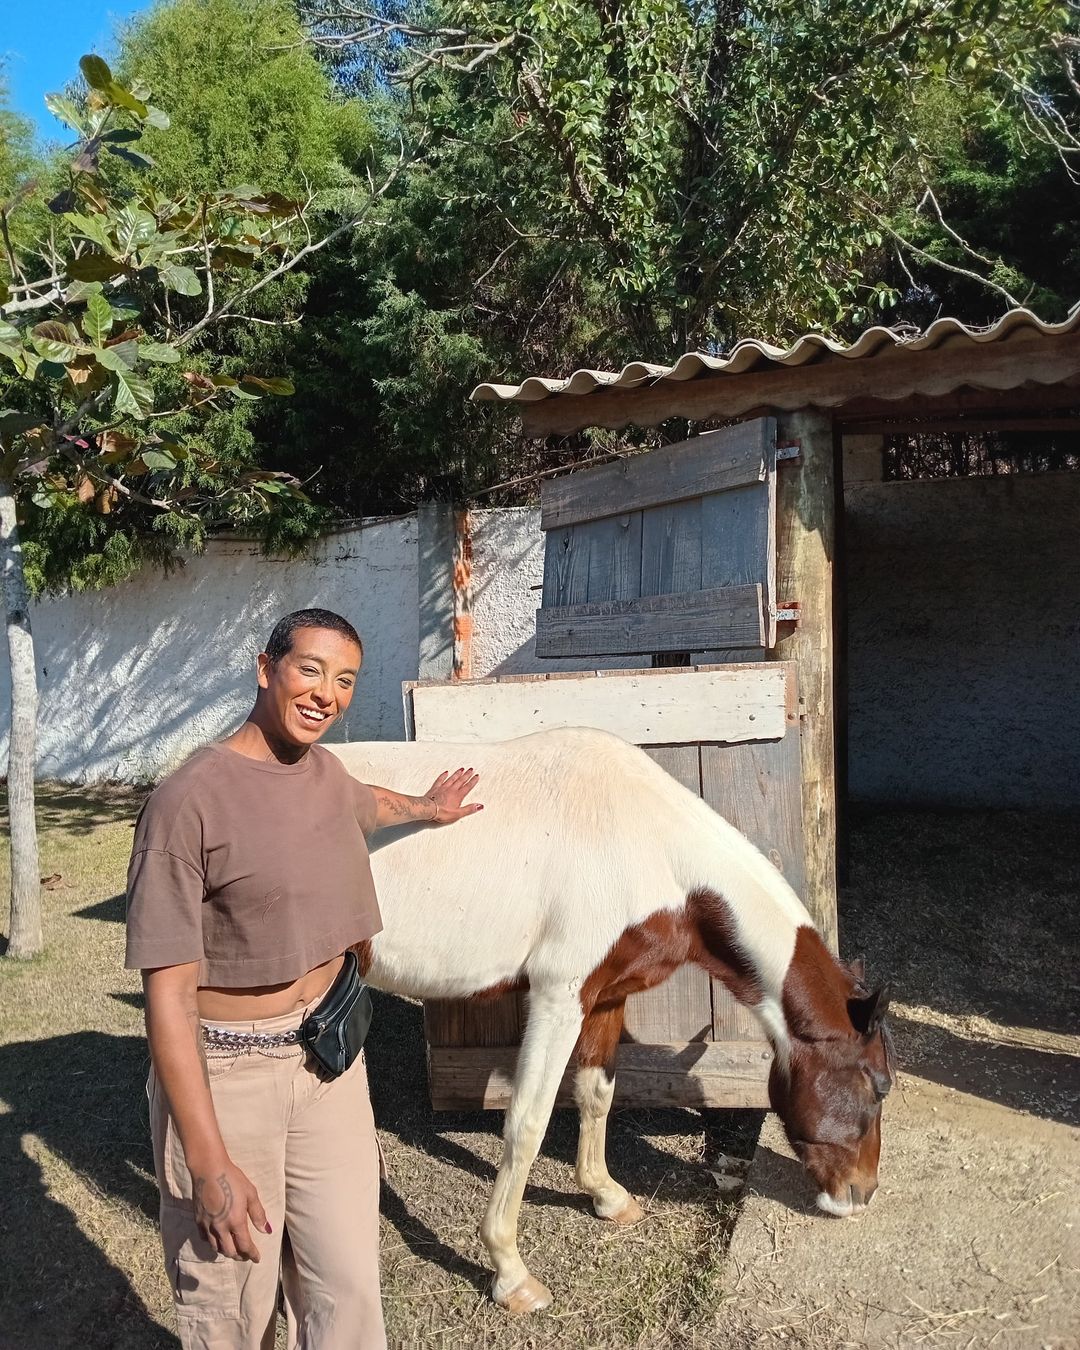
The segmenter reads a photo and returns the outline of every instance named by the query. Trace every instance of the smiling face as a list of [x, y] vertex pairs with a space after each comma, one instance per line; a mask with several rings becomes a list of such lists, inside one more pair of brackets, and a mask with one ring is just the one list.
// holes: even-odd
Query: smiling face
[[258, 656], [258, 693], [254, 715], [267, 740], [302, 751], [319, 740], [339, 714], [344, 713], [351, 700], [361, 661], [361, 651], [355, 642], [334, 630], [315, 627], [302, 627], [293, 631], [291, 648], [275, 662], [264, 652]]

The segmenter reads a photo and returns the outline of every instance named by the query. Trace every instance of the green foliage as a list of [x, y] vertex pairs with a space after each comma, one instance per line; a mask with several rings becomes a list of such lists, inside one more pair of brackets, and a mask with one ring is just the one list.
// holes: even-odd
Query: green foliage
[[[287, 268], [294, 235], [309, 237], [301, 206], [280, 195], [247, 187], [165, 196], [151, 186], [129, 181], [128, 167], [152, 160], [140, 148], [145, 129], [167, 130], [168, 116], [150, 103], [147, 86], [118, 82], [102, 58], [91, 56], [80, 62], [88, 90], [83, 100], [52, 100], [78, 138], [65, 187], [47, 204], [56, 226], [23, 251], [5, 242], [10, 287], [0, 297], [0, 396], [12, 406], [0, 412], [0, 477], [22, 500], [27, 535], [28, 579], [37, 588], [107, 584], [129, 574], [141, 561], [166, 559], [176, 547], [201, 547], [209, 527], [261, 521], [304, 496], [292, 475], [252, 467], [250, 455], [221, 456], [213, 433], [231, 422], [230, 410], [292, 393], [292, 382], [281, 376], [226, 370], [210, 339], [225, 316], [243, 314], [245, 298], [269, 279], [268, 268]], [[26, 193], [1, 208], [5, 228]]]
[[0, 64], [0, 199], [7, 199], [39, 167], [34, 147], [34, 133], [32, 124], [9, 107], [9, 92], [2, 64]]
[[[989, 91], [1009, 105], [1013, 119], [1049, 126], [1036, 87], [1059, 62], [1055, 36], [1070, 28], [1071, 10], [1059, 0], [731, 0], [631, 0], [585, 4], [578, 0], [450, 0], [429, 10], [432, 36], [386, 47], [387, 74], [407, 83], [421, 115], [445, 136], [465, 138], [489, 130], [492, 157], [509, 148], [531, 171], [507, 222], [525, 233], [540, 228], [590, 253], [590, 266], [611, 291], [642, 354], [662, 360], [689, 346], [715, 347], [747, 332], [774, 337], [865, 320], [894, 296], [887, 286], [864, 275], [864, 263], [882, 243], [882, 218], [896, 207], [896, 187], [918, 159], [917, 94], [930, 79]], [[309, 0], [306, 6], [327, 34], [335, 31], [334, 6]], [[515, 125], [509, 135], [496, 110], [508, 109]]]
[[376, 137], [365, 105], [335, 96], [330, 79], [303, 43], [294, 5], [287, 0], [174, 0], [132, 20], [122, 32], [119, 70], [125, 78], [170, 92], [171, 126], [167, 134], [150, 128], [144, 138], [145, 151], [156, 161], [152, 179], [164, 192], [208, 193], [227, 182], [255, 182], [291, 197], [348, 188], [364, 167]]
[[[972, 274], [964, 276], [916, 259], [911, 267], [921, 284], [914, 288], [895, 262], [889, 269], [889, 278], [903, 297], [897, 313], [924, 324], [938, 313], [958, 314], [974, 322], [989, 322], [1001, 312], [1002, 298], [976, 279], [983, 275], [1049, 320], [1062, 320], [1080, 295], [1080, 226], [1077, 219], [1077, 186], [1062, 155], [1007, 115], [998, 103], [979, 91], [963, 93], [941, 83], [932, 86], [920, 104], [919, 141], [925, 148], [922, 178], [913, 184], [910, 199], [892, 220], [897, 231], [931, 257]], [[1067, 107], [1066, 90], [1049, 84], [1056, 104]], [[941, 217], [925, 190], [932, 189]]]

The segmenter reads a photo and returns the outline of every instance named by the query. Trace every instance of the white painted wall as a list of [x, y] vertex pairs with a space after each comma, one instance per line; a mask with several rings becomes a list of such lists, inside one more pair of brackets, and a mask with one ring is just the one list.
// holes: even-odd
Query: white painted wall
[[[1031, 806], [1080, 805], [1080, 683], [1075, 670], [1080, 634], [1080, 592], [1070, 583], [1080, 561], [1080, 474], [865, 485], [847, 493], [849, 575], [850, 787], [858, 800]], [[41, 703], [39, 774], [72, 781], [149, 780], [160, 776], [198, 745], [225, 734], [246, 715], [254, 689], [254, 660], [277, 616], [312, 603], [339, 611], [356, 624], [365, 643], [365, 663], [347, 721], [330, 735], [349, 740], [404, 738], [400, 683], [418, 676], [418, 525], [414, 517], [373, 523], [326, 538], [303, 562], [268, 559], [247, 543], [216, 543], [169, 578], [151, 572], [113, 590], [46, 601], [34, 607]], [[474, 676], [626, 666], [625, 660], [540, 661], [532, 652], [544, 547], [537, 509], [474, 512]], [[7, 663], [0, 661], [0, 727], [7, 721]]]
[[[199, 745], [227, 733], [245, 717], [254, 693], [254, 659], [278, 616], [314, 604], [340, 612], [355, 624], [365, 644], [365, 661], [348, 717], [329, 734], [338, 739], [402, 739], [401, 680], [416, 677], [418, 632], [415, 516], [328, 536], [303, 562], [265, 558], [253, 544], [216, 542], [168, 577], [148, 570], [129, 582], [102, 592], [73, 595], [36, 604], [33, 615], [40, 690], [39, 776], [74, 781], [151, 780], [166, 772]], [[6, 663], [0, 662], [0, 707], [7, 722], [8, 689]], [[5, 730], [0, 755], [7, 755]]]
[[473, 676], [534, 674], [577, 670], [643, 668], [651, 664], [647, 659], [634, 657], [542, 659], [535, 656], [535, 613], [540, 604], [543, 578], [544, 538], [540, 528], [540, 508], [511, 508], [471, 512], [473, 551]]

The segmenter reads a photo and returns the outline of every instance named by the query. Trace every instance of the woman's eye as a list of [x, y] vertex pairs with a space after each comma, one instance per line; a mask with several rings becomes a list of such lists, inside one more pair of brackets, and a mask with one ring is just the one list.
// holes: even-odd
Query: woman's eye
[[302, 667], [302, 673], [309, 676], [316, 676], [320, 673], [316, 668], [310, 667]]

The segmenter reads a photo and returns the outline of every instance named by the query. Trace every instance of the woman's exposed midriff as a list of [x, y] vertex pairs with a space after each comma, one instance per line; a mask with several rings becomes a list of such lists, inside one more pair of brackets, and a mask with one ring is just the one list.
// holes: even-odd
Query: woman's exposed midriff
[[288, 1013], [301, 1009], [318, 1000], [334, 981], [343, 964], [343, 955], [337, 955], [291, 983], [248, 988], [200, 987], [197, 992], [197, 1004], [200, 1017], [204, 1020], [214, 1022], [255, 1021]]

